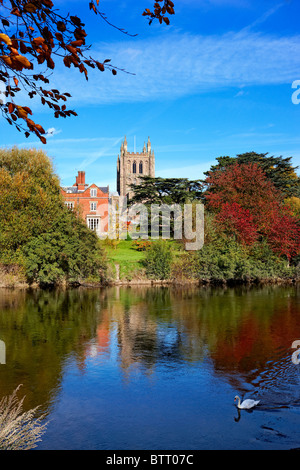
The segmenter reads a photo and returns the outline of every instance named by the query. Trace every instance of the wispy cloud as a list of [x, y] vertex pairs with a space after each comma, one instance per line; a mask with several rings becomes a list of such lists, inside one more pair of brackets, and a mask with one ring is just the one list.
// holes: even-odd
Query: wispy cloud
[[298, 76], [300, 67], [300, 36], [286, 37], [279, 37], [260, 34], [239, 32], [216, 36], [205, 37], [187, 34], [173, 34], [159, 38], [143, 40], [133, 40], [125, 43], [99, 44], [91, 54], [100, 58], [111, 58], [113, 63], [135, 74], [131, 75], [119, 72], [115, 78], [108, 72], [101, 74], [91, 70], [89, 83], [85, 82], [78, 74], [67, 70], [56, 70], [55, 86], [64, 89], [68, 73], [68, 88], [73, 97], [71, 101], [77, 106], [84, 105], [147, 101], [176, 98], [187, 95], [238, 86], [282, 84], [291, 82]]
[[263, 23], [271, 16], [277, 12], [280, 8], [287, 5], [287, 2], [285, 1], [280, 3], [279, 3], [266, 11], [266, 12], [249, 25], [242, 29], [242, 32], [247, 32], [254, 28], [255, 27], [262, 24]]
[[61, 133], [62, 131], [57, 129], [53, 127], [49, 128], [46, 132], [46, 137], [49, 138], [54, 137], [56, 135]]
[[[84, 137], [82, 138], [70, 138], [58, 139], [56, 138], [50, 141], [48, 147], [60, 147], [64, 144], [68, 144], [68, 148], [71, 153], [74, 154], [74, 148], [70, 146], [74, 145], [76, 151], [78, 151], [78, 145], [85, 144], [96, 144], [107, 145], [108, 141], [111, 145], [117, 140], [123, 139], [120, 137], [116, 138], [100, 137]], [[39, 146], [44, 147], [41, 141], [37, 140], [32, 142], [25, 141], [17, 144], [19, 147], [23, 146], [24, 147]], [[14, 143], [9, 143], [4, 146], [11, 147], [17, 145]], [[59, 133], [61, 132], [56, 132]]]
[[183, 5], [191, 5], [194, 7], [192, 8], [197, 7], [201, 8], [209, 6], [218, 7], [232, 7], [243, 8], [247, 8], [252, 5], [251, 4], [250, 0], [195, 0], [177, 0], [175, 7], [180, 7]]
[[234, 96], [234, 97], [238, 97], [243, 96], [248, 93], [244, 91], [246, 90], [241, 90], [237, 92]]
[[[81, 168], [84, 170], [92, 164], [96, 162], [99, 158], [104, 157], [106, 157], [113, 154], [114, 156], [117, 152], [116, 151], [116, 146], [120, 144], [123, 138], [124, 137], [120, 137], [111, 142], [107, 145], [103, 147], [102, 148], [101, 150], [94, 153], [93, 154], [89, 153], [88, 157], [84, 159], [81, 163]], [[113, 149], [115, 151], [112, 153]]]

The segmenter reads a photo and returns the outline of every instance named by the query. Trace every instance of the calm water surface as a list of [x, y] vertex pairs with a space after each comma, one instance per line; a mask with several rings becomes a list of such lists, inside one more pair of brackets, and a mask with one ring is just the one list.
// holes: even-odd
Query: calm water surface
[[[0, 290], [0, 339], [6, 344], [6, 364], [0, 365], [0, 398], [11, 393], [19, 384], [23, 384], [21, 396], [26, 395], [25, 408], [41, 405], [41, 410], [46, 412], [50, 421], [46, 432], [37, 449], [180, 450], [213, 449], [292, 449], [300, 447], [300, 366], [292, 362], [292, 342], [300, 339], [300, 287], [220, 288], [113, 288], [86, 290], [20, 292], [13, 290]], [[236, 394], [242, 397], [262, 400], [260, 405], [251, 412], [237, 410], [233, 401]]]

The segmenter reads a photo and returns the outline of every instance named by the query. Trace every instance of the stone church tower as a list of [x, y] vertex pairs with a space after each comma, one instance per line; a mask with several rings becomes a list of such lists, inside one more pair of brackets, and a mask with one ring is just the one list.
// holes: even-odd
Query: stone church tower
[[142, 153], [127, 152], [127, 140], [125, 135], [125, 139], [121, 146], [120, 153], [117, 162], [117, 190], [120, 196], [128, 196], [130, 199], [134, 194], [129, 185], [132, 184], [139, 185], [139, 176], [148, 176], [155, 177], [155, 159], [154, 152], [151, 148], [150, 138], [148, 137], [147, 147], [145, 142]]

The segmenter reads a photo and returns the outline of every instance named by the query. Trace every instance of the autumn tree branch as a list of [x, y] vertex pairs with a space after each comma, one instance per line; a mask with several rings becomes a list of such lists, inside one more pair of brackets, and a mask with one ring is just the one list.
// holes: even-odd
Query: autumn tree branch
[[[97, 60], [89, 55], [91, 46], [86, 43], [87, 33], [80, 18], [75, 15], [62, 16], [55, 6], [55, 0], [0, 0], [0, 82], [4, 83], [5, 89], [3, 93], [6, 99], [5, 103], [0, 100], [0, 109], [3, 116], [10, 125], [14, 125], [18, 131], [23, 132], [27, 138], [33, 132], [45, 145], [46, 141], [44, 128], [31, 119], [32, 111], [29, 106], [21, 106], [18, 102], [18, 93], [22, 91], [26, 92], [30, 99], [38, 97], [43, 105], [47, 105], [53, 112], [55, 118], [77, 116], [76, 112], [67, 108], [67, 99], [71, 96], [68, 92], [62, 93], [58, 90], [45, 87], [50, 83], [49, 78], [58, 61], [62, 61], [65, 67], [69, 68], [73, 67], [85, 76], [86, 81], [89, 77], [88, 68], [97, 69], [102, 72], [109, 70], [114, 76], [119, 71], [130, 73], [111, 64], [111, 59]], [[159, 4], [163, 0], [158, 0], [154, 5], [154, 12], [146, 9], [143, 15], [148, 16], [150, 25], [155, 18], [168, 24], [166, 14], [174, 14], [173, 2], [166, 0], [161, 8]], [[99, 0], [90, 0], [88, 8], [108, 24], [124, 34], [132, 36], [136, 36], [112, 24], [104, 13], [99, 10]], [[45, 70], [41, 72], [39, 66], [44, 66]]]

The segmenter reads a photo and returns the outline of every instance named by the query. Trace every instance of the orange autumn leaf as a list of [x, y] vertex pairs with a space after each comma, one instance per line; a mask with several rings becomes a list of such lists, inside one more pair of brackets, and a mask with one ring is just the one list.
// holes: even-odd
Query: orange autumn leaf
[[9, 103], [8, 108], [9, 113], [12, 114], [15, 108], [15, 105], [13, 103]]
[[23, 67], [28, 69], [32, 68], [32, 63], [25, 57], [21, 55], [18, 55], [14, 57], [14, 60], [22, 64]]
[[12, 42], [9, 36], [3, 33], [0, 33], [0, 42], [4, 42], [5, 44], [9, 46], [12, 45]]

